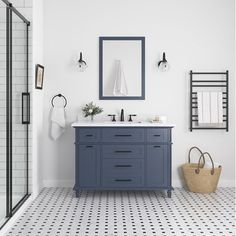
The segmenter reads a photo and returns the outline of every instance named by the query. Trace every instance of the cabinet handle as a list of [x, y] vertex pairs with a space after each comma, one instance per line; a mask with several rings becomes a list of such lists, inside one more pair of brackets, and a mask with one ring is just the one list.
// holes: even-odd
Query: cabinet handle
[[118, 137], [131, 137], [133, 135], [127, 134], [118, 134], [114, 136]]
[[155, 145], [155, 146], [152, 147], [156, 148], [160, 148], [162, 146], [160, 146]]
[[119, 150], [115, 151], [115, 153], [131, 153], [133, 151], [125, 150]]
[[87, 134], [86, 137], [92, 137], [94, 135], [90, 134]]
[[94, 146], [88, 145], [87, 144], [86, 148], [92, 148]]
[[115, 165], [115, 167], [132, 167], [132, 165]]
[[131, 182], [133, 180], [131, 179], [115, 179], [116, 182]]
[[159, 137], [162, 135], [159, 135], [158, 136], [157, 134], [152, 136]]

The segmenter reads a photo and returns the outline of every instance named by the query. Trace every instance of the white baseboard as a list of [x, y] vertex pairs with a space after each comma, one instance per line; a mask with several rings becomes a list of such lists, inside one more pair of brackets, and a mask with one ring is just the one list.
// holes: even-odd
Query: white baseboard
[[[220, 178], [218, 185], [218, 187], [235, 187], [235, 180], [221, 180]], [[178, 179], [180, 180], [173, 180], [172, 183], [173, 187], [184, 187], [185, 185], [185, 183], [183, 179]]]
[[[43, 187], [73, 187], [74, 185], [74, 181], [72, 180], [44, 180], [43, 183]], [[219, 187], [235, 187], [235, 180], [220, 180], [218, 186]], [[173, 187], [183, 187], [184, 185], [184, 181], [180, 179], [176, 180], [174, 180], [172, 181]]]
[[72, 180], [44, 180], [43, 183], [43, 187], [73, 187], [74, 185], [74, 181]]
[[33, 199], [35, 199], [39, 194], [43, 187], [43, 184], [40, 182], [39, 181], [35, 187], [33, 187], [32, 192]]
[[219, 180], [218, 187], [235, 187], [235, 180]]
[[25, 202], [17, 211], [12, 217], [4, 226], [1, 230], [0, 232], [0, 236], [4, 236], [7, 232], [15, 223], [18, 219], [23, 213], [26, 209], [31, 203], [33, 200], [34, 199], [32, 195], [25, 201]]
[[172, 185], [174, 188], [177, 187], [175, 188], [182, 187], [184, 186], [184, 184], [183, 180], [172, 180]]

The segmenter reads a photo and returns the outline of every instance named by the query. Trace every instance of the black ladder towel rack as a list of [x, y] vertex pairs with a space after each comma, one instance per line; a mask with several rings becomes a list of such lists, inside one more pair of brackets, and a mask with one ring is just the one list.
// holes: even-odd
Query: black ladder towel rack
[[[222, 129], [227, 131], [228, 133], [229, 127], [229, 74], [228, 70], [224, 72], [193, 72], [191, 69], [190, 74], [190, 129], [191, 133], [194, 129]], [[198, 115], [197, 108], [198, 110], [197, 92], [199, 88], [221, 88], [222, 90], [223, 98], [222, 96], [223, 102], [222, 101], [223, 111], [223, 125], [221, 126], [200, 126], [198, 123]], [[211, 79], [204, 79], [208, 76], [206, 75], [222, 75], [222, 78], [220, 79], [215, 80]], [[195, 79], [193, 78], [197, 75], [205, 75], [203, 79]]]

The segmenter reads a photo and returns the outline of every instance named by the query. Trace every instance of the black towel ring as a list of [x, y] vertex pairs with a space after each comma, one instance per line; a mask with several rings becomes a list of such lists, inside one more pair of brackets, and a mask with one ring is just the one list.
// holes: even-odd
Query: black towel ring
[[64, 98], [65, 103], [64, 106], [65, 108], [67, 105], [67, 100], [62, 94], [58, 94], [56, 95], [51, 99], [51, 103], [53, 107], [54, 107], [54, 106], [53, 102], [56, 97], [60, 97]]

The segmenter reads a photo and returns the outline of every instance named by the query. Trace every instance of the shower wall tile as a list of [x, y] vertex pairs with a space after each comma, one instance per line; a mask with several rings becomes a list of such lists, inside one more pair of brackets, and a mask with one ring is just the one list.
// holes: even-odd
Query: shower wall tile
[[0, 43], [1, 47], [2, 45], [6, 45], [6, 40], [4, 38], [0, 38]]
[[25, 0], [11, 0], [10, 2], [14, 5], [12, 6], [19, 8], [20, 7], [24, 7], [25, 5]]
[[[5, 178], [0, 178], [0, 185], [4, 185], [6, 180]], [[5, 165], [5, 167], [6, 167], [6, 166]]]
[[[6, 24], [2, 23], [0, 25], [0, 31], [1, 31], [5, 32], [3, 30], [7, 29], [6, 28]], [[1, 32], [0, 34], [1, 36]], [[3, 33], [2, 32], [2, 34], [3, 34]]]
[[33, 1], [31, 0], [24, 0], [25, 2], [24, 1], [25, 6], [24, 4], [25, 8], [31, 8], [33, 5]]
[[32, 17], [32, 9], [30, 8], [25, 8], [19, 7], [16, 9], [20, 12], [24, 12], [24, 14], [23, 14], [26, 19], [31, 19]]
[[2, 55], [0, 52], [0, 61], [5, 61], [6, 59], [6, 55], [3, 51]]

